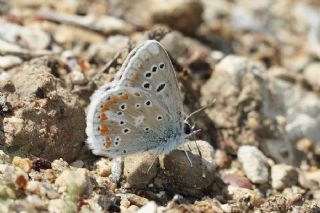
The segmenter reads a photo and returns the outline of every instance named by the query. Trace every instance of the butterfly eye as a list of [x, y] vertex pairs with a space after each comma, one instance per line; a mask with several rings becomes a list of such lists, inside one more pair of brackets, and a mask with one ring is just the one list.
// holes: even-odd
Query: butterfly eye
[[159, 66], [159, 67], [162, 71], [165, 67], [165, 64], [164, 63], [160, 63]]

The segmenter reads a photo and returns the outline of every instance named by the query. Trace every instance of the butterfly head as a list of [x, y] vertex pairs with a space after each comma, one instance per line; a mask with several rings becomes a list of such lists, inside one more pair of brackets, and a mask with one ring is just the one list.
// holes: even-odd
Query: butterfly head
[[185, 119], [184, 124], [184, 134], [188, 137], [195, 134], [197, 132], [199, 131], [197, 130], [195, 130], [195, 125], [193, 125], [191, 126]]

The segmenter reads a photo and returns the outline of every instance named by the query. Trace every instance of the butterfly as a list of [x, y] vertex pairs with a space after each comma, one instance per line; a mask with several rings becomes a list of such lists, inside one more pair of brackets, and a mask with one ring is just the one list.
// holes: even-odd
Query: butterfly
[[161, 154], [166, 154], [173, 150], [196, 132], [183, 117], [184, 115], [182, 98], [180, 94], [177, 80], [172, 63], [167, 53], [162, 45], [158, 42], [154, 40], [148, 40], [138, 46], [129, 53], [121, 68], [112, 82], [105, 85], [100, 88], [92, 95], [87, 114], [87, 122], [86, 133], [88, 137], [86, 142], [95, 155], [105, 156], [113, 158], [144, 151], [149, 151], [157, 156]]

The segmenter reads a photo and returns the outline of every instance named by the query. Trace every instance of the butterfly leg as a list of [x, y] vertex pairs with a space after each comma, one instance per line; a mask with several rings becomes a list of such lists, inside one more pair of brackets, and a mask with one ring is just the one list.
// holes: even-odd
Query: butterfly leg
[[121, 176], [123, 168], [123, 158], [121, 157], [117, 157], [113, 159], [113, 163], [112, 168], [111, 178], [114, 182], [119, 183]]
[[147, 171], [147, 175], [154, 164], [157, 158], [158, 158], [158, 154], [157, 156], [156, 154], [152, 162]]
[[189, 156], [187, 151], [185, 149], [184, 151], [186, 156], [189, 162], [191, 167], [193, 167], [192, 161], [191, 160]]

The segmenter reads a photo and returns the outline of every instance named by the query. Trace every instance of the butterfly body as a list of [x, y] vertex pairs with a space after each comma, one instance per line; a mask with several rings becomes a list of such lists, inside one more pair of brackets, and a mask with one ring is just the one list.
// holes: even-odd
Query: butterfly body
[[185, 125], [183, 117], [183, 106], [174, 69], [168, 55], [159, 42], [153, 40], [149, 40], [140, 45], [130, 52], [122, 67], [116, 76], [114, 81], [105, 85], [96, 91], [92, 96], [87, 115], [87, 125], [86, 132], [88, 136], [87, 144], [94, 154], [110, 157], [115, 157], [143, 151], [150, 151], [157, 155], [169, 152], [184, 142], [185, 138], [190, 134], [185, 132]]

